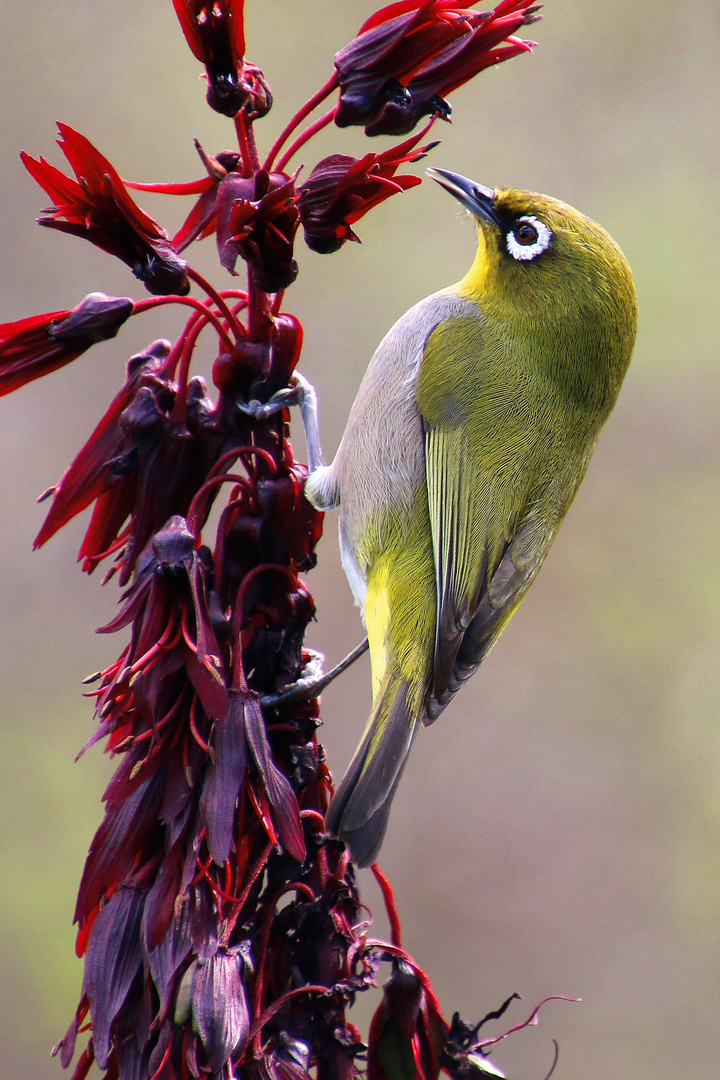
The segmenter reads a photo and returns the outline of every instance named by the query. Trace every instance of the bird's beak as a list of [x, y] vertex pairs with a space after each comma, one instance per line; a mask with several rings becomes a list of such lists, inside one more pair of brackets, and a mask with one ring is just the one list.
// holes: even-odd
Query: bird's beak
[[444, 169], [428, 168], [426, 173], [448, 191], [477, 218], [488, 221], [499, 227], [500, 223], [495, 206], [496, 194], [494, 190], [461, 175]]

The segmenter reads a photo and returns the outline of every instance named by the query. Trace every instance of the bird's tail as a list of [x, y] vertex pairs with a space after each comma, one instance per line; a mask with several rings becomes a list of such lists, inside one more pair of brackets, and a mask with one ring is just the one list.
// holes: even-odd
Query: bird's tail
[[369, 866], [376, 860], [387, 826], [391, 804], [419, 723], [417, 697], [408, 682], [392, 672], [386, 672], [362, 741], [330, 804], [326, 817], [326, 828], [345, 842], [355, 863], [362, 867]]

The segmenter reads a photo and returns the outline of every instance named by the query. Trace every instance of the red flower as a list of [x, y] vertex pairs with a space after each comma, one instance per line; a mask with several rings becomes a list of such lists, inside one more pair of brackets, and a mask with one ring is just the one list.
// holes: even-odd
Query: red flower
[[[530, 0], [503, 0], [492, 12], [469, 11], [474, 0], [401, 0], [379, 11], [361, 27], [359, 36], [334, 57], [342, 91], [335, 121], [340, 126], [362, 124], [368, 126], [368, 134], [390, 133], [399, 134], [409, 131], [422, 115], [436, 112], [447, 115], [447, 104], [436, 99], [439, 94], [456, 88], [484, 67], [529, 48], [531, 44], [512, 41], [510, 50], [484, 62], [485, 54], [525, 23], [534, 21], [537, 7], [529, 7]], [[392, 106], [387, 122], [379, 124], [387, 106]], [[464, 53], [461, 60], [455, 53], [460, 50]]]
[[373, 207], [393, 195], [422, 183], [419, 177], [408, 175], [395, 176], [396, 169], [405, 162], [415, 162], [423, 158], [437, 143], [413, 149], [429, 128], [425, 128], [420, 134], [380, 154], [369, 153], [360, 159], [340, 154], [332, 155], [319, 162], [306, 181], [297, 187], [300, 194], [299, 210], [307, 244], [311, 249], [321, 253], [335, 252], [348, 240], [359, 241], [351, 226]]
[[293, 257], [293, 242], [300, 218], [296, 204], [297, 197], [292, 180], [282, 173], [269, 173], [262, 169], [250, 178], [244, 178], [236, 173], [229, 174], [222, 180], [218, 190], [216, 206], [218, 248], [222, 265], [233, 274], [238, 254], [248, 263], [255, 286], [266, 293], [276, 293], [292, 284], [297, 275], [297, 264]]
[[112, 297], [101, 293], [90, 293], [75, 309], [44, 314], [11, 323], [0, 324], [0, 396], [10, 393], [24, 384], [66, 365], [99, 341], [113, 338], [121, 326], [133, 313], [134, 305], [132, 299]]
[[[173, 238], [172, 242], [176, 252], [181, 252], [195, 240], [204, 238], [212, 234], [216, 228], [216, 202], [221, 182], [230, 173], [234, 172], [242, 156], [237, 152], [223, 151], [212, 157], [207, 155], [196, 139], [195, 144], [199, 155], [209, 175], [194, 186], [195, 192], [200, 191], [200, 195], [178, 233]], [[177, 189], [172, 185], [164, 185], [166, 193], [175, 193]]]
[[88, 239], [98, 247], [124, 261], [152, 294], [186, 294], [189, 290], [186, 263], [178, 257], [166, 232], [134, 203], [113, 166], [86, 138], [65, 124], [57, 124], [62, 137], [59, 144], [75, 173], [78, 180], [73, 180], [42, 158], [36, 160], [24, 152], [21, 156], [28, 171], [56, 204], [45, 212], [49, 216], [38, 219], [41, 225]]
[[208, 83], [207, 102], [214, 110], [228, 117], [233, 117], [247, 104], [252, 118], [264, 115], [271, 108], [272, 98], [261, 71], [253, 65], [244, 61], [245, 44], [244, 31], [244, 0], [173, 0], [174, 7], [189, 47], [197, 59], [205, 65]]

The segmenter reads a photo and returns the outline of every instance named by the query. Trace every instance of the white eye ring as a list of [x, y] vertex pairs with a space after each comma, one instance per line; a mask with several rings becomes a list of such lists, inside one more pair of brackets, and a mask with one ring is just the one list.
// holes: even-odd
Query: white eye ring
[[[507, 233], [506, 240], [508, 252], [513, 258], [519, 261], [530, 261], [548, 249], [552, 239], [552, 231], [535, 216], [530, 215], [519, 218], [516, 224], [516, 228]], [[527, 223], [531, 225], [537, 233], [537, 238], [533, 243], [523, 244], [518, 241], [515, 234], [517, 226]]]

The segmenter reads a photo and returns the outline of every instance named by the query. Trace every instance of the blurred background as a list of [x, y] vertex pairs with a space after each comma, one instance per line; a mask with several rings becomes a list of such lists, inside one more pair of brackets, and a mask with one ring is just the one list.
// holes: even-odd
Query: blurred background
[[[720, 261], [716, 210], [720, 177], [720, 31], [716, 2], [548, 0], [543, 21], [531, 28], [539, 49], [482, 75], [453, 96], [454, 124], [437, 126], [432, 162], [494, 185], [541, 190], [570, 202], [605, 225], [625, 250], [636, 275], [641, 313], [638, 347], [619, 403], [603, 434], [589, 473], [541, 575], [493, 654], [433, 728], [421, 733], [400, 788], [380, 864], [395, 886], [406, 946], [430, 975], [445, 1011], [475, 1021], [517, 990], [510, 1020], [523, 1020], [542, 997], [556, 992], [582, 998], [582, 1004], [549, 1003], [539, 1023], [498, 1047], [494, 1060], [515, 1080], [542, 1080], [559, 1040], [558, 1080], [716, 1080], [720, 1072], [720, 349]], [[76, 765], [72, 759], [93, 729], [91, 704], [82, 698], [81, 678], [115, 658], [125, 640], [93, 636], [115, 611], [117, 588], [81, 574], [74, 561], [86, 520], [75, 522], [35, 555], [30, 547], [45, 513], [34, 498], [59, 478], [123, 379], [126, 358], [157, 336], [173, 336], [181, 324], [164, 314], [144, 316], [70, 367], [0, 400], [0, 1012], [0, 1076], [61, 1077], [48, 1052], [70, 1021], [82, 982], [71, 923], [75, 892], [111, 765], [97, 746]], [[52, 121], [59, 118], [83, 131], [129, 179], [180, 181], [200, 176], [193, 136], [211, 152], [232, 147], [232, 126], [206, 109], [199, 65], [187, 50], [169, 0], [0, 1], [0, 322], [73, 306], [90, 290], [143, 295], [127, 268], [91, 247], [34, 225], [47, 198], [20, 166], [20, 148], [62, 165]], [[301, 272], [285, 303], [307, 329], [302, 369], [319, 389], [326, 456], [334, 452], [365, 365], [384, 332], [414, 301], [462, 276], [475, 250], [471, 223], [436, 185], [428, 184], [382, 205], [356, 227], [363, 241], [327, 258], [298, 247]], [[275, 93], [275, 109], [256, 129], [266, 149], [291, 113], [327, 78], [333, 58], [376, 5], [370, 0], [247, 0], [248, 57], [263, 68]], [[318, 567], [307, 580], [319, 612], [309, 642], [335, 662], [363, 636], [336, 554], [335, 521], [328, 517]], [[323, 741], [337, 777], [349, 760], [369, 709], [369, 666], [364, 659], [325, 695]], [[325, 132], [303, 155], [308, 167], [328, 152], [362, 153], [391, 145], [353, 130]], [[147, 196], [140, 201], [172, 231], [184, 217], [189, 203]], [[212, 241], [194, 247], [191, 258], [218, 283], [224, 281]], [[380, 901], [369, 872], [361, 873], [364, 899], [379, 913]], [[196, 370], [208, 374], [212, 356], [199, 351]], [[357, 1010], [365, 1032], [370, 1004]]]

